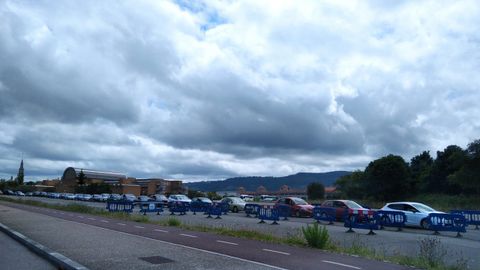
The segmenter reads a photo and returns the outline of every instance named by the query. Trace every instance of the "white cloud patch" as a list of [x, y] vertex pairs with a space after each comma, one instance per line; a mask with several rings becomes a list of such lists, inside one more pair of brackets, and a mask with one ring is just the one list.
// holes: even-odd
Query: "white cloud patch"
[[151, 176], [188, 179], [216, 179], [239, 175], [282, 175], [303, 171], [321, 171], [362, 168], [371, 160], [387, 153], [399, 154], [407, 158], [424, 150], [440, 150], [451, 143], [464, 146], [479, 135], [480, 65], [480, 5], [475, 1], [440, 2], [436, 1], [321, 1], [138, 1], [132, 2], [64, 1], [56, 4], [46, 1], [5, 1], [0, 2], [0, 169], [0, 177], [15, 176], [21, 154], [25, 155], [27, 180], [58, 176], [66, 166], [76, 166], [123, 172], [136, 177]]

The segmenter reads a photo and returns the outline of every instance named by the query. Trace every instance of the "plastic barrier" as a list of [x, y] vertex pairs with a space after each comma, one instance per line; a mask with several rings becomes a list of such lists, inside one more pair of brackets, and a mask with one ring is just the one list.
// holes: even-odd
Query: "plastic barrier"
[[133, 202], [124, 200], [119, 200], [115, 201], [111, 200], [107, 200], [107, 204], [106, 209], [110, 212], [125, 212], [129, 213], [133, 211], [134, 206]]
[[224, 215], [228, 215], [228, 211], [230, 210], [230, 205], [227, 203], [217, 203], [219, 206], [220, 204], [220, 206], [222, 210], [221, 210]]
[[196, 212], [207, 212], [207, 211], [211, 204], [206, 202], [196, 201], [195, 202], [191, 202], [189, 208], [190, 208], [190, 212], [191, 210], [195, 216], [196, 214]]
[[461, 237], [461, 232], [466, 232], [466, 226], [467, 226], [465, 217], [463, 215], [457, 214], [432, 213], [431, 213], [427, 218], [428, 229], [434, 231], [434, 234], [440, 234], [439, 231], [450, 231], [457, 232], [456, 237]]
[[259, 208], [259, 212], [258, 217], [261, 221], [258, 223], [265, 223], [265, 220], [269, 220], [274, 221], [270, 224], [274, 225], [277, 225], [279, 220], [279, 213], [278, 209], [277, 209], [272, 206], [262, 206]]
[[315, 206], [313, 210], [313, 218], [318, 222], [322, 221], [326, 221], [330, 222], [327, 224], [333, 224], [336, 218], [336, 208], [326, 207]]
[[224, 208], [224, 207], [223, 203], [214, 203], [208, 207], [207, 212], [208, 215], [207, 218], [212, 218], [212, 215], [216, 215], [215, 219], [221, 219], [221, 216], [223, 212]]
[[378, 219], [375, 211], [369, 210], [355, 210], [349, 209], [346, 213], [344, 217], [344, 227], [350, 228], [346, 232], [354, 232], [352, 228], [365, 229], [369, 230], [368, 235], [373, 235], [377, 234], [372, 230], [378, 230], [379, 228], [378, 223]]
[[401, 231], [404, 226], [405, 228], [406, 217], [405, 213], [398, 211], [387, 211], [381, 210], [376, 212], [379, 225], [380, 225], [380, 229], [384, 229], [384, 227], [396, 227], [398, 231]]
[[480, 220], [480, 211], [476, 210], [453, 210], [452, 209], [451, 214], [460, 214], [464, 216], [466, 220], [467, 225], [475, 225], [475, 230], [479, 230]]
[[163, 202], [160, 202], [150, 201], [148, 202], [140, 202], [136, 203], [138, 204], [140, 208], [140, 212], [146, 215], [147, 212], [156, 212], [158, 216], [161, 213], [159, 212], [163, 212]]
[[245, 205], [244, 209], [247, 217], [251, 217], [249, 216], [254, 215], [256, 217], [258, 216], [260, 205], [256, 204], [251, 204], [249, 203]]
[[283, 217], [283, 220], [288, 220], [288, 218], [291, 214], [291, 207], [288, 205], [278, 205], [274, 207], [278, 209], [278, 212], [279, 218], [282, 217]]
[[179, 213], [181, 215], [185, 215], [188, 210], [188, 207], [189, 203], [181, 202], [178, 201], [174, 202], [169, 202], [168, 208], [169, 206], [170, 215], [175, 215], [175, 213]]

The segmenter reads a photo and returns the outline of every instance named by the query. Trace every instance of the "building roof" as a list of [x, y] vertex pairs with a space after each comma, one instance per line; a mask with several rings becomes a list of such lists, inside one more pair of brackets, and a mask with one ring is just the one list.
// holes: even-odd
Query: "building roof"
[[86, 178], [93, 179], [98, 179], [106, 181], [118, 181], [122, 179], [126, 179], [127, 178], [125, 174], [116, 172], [112, 172], [95, 170], [90, 169], [78, 168], [69, 167], [65, 169], [64, 175], [64, 177], [67, 172], [75, 172], [76, 177], [78, 177], [83, 170], [83, 172]]

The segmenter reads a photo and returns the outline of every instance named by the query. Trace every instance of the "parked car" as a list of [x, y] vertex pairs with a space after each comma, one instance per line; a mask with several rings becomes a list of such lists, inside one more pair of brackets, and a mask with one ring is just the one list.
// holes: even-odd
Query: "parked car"
[[190, 203], [191, 201], [192, 200], [185, 195], [181, 194], [177, 194], [175, 195], [170, 195], [168, 199], [168, 202], [181, 202]]
[[82, 200], [87, 201], [91, 200], [93, 197], [92, 195], [88, 194], [84, 194], [82, 198]]
[[250, 202], [254, 200], [254, 196], [250, 195], [247, 195], [244, 194], [240, 195], [240, 198], [244, 200], [246, 202]]
[[163, 202], [164, 205], [167, 205], [168, 203], [168, 198], [164, 195], [160, 194], [156, 194], [152, 196], [152, 199], [155, 201], [159, 202]]
[[47, 197], [48, 193], [47, 195], [47, 192], [40, 192], [40, 196], [45, 197]]
[[24, 196], [33, 196], [33, 192], [28, 192], [24, 194], [26, 195]]
[[420, 227], [426, 229], [428, 228], [427, 218], [430, 213], [443, 213], [432, 208], [424, 204], [416, 202], [392, 202], [387, 204], [380, 210], [391, 211], [399, 211], [405, 213], [406, 219], [405, 225], [410, 226]]
[[20, 191], [16, 191], [15, 194], [15, 195], [20, 196], [25, 196], [25, 194], [24, 193]]
[[361, 205], [354, 201], [350, 200], [327, 200], [327, 201], [322, 202], [321, 207], [328, 207], [335, 208], [336, 218], [337, 221], [343, 221], [345, 213], [349, 210], [353, 210], [355, 211], [359, 210], [366, 211], [370, 210], [361, 206]]
[[65, 199], [70, 200], [75, 200], [75, 194], [70, 193], [66, 193], [65, 195]]
[[94, 194], [92, 198], [94, 201], [102, 201], [102, 197], [103, 199], [102, 195], [98, 194]]
[[11, 190], [6, 190], [5, 193], [7, 195], [15, 195], [15, 192]]
[[136, 199], [135, 195], [131, 194], [124, 194], [123, 197], [124, 200], [130, 201], [132, 202], [136, 200]]
[[199, 202], [207, 204], [211, 204], [210, 205], [213, 203], [212, 200], [208, 199], [210, 198], [204, 197], [196, 197], [192, 199], [192, 202]]
[[118, 194], [111, 194], [110, 197], [110, 199], [115, 200], [122, 200], [123, 198], [124, 197]]
[[83, 200], [83, 198], [84, 194], [75, 194], [75, 200]]
[[104, 193], [102, 194], [101, 195], [101, 201], [106, 201], [111, 198], [109, 197], [112, 196], [108, 193]]
[[150, 197], [143, 195], [139, 196], [137, 198], [138, 201], [143, 202], [153, 201]]
[[226, 197], [221, 200], [222, 203], [227, 203], [229, 206], [229, 210], [235, 213], [239, 212], [244, 210], [246, 203], [246, 202], [239, 197]]
[[286, 205], [290, 206], [291, 208], [291, 216], [302, 217], [311, 217], [313, 214], [313, 210], [314, 206], [310, 205], [309, 203], [302, 199], [297, 197], [286, 197], [280, 199], [276, 201], [275, 206]]

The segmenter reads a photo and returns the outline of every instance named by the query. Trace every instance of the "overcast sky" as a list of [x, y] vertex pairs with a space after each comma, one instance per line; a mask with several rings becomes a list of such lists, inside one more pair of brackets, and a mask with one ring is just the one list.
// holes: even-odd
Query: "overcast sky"
[[190, 180], [219, 179], [240, 175], [289, 175], [300, 171], [309, 172], [362, 169], [372, 160], [390, 153], [401, 155], [407, 160], [424, 150], [437, 151], [452, 143], [464, 147], [480, 135], [480, 2], [476, 1], [277, 1], [112, 1], [82, 1], [0, 0], [0, 178], [15, 177], [23, 153], [27, 181], [60, 176], [67, 166], [122, 172], [134, 177], [157, 177]]

